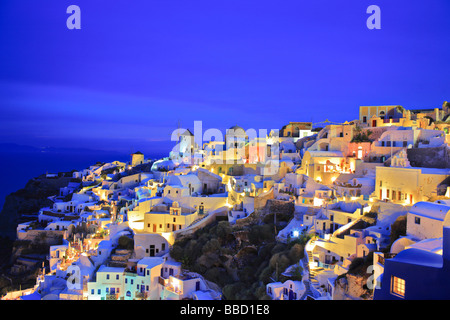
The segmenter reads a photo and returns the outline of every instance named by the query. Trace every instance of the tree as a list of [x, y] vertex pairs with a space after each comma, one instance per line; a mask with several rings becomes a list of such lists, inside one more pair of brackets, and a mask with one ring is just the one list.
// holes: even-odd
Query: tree
[[301, 281], [302, 279], [302, 274], [303, 268], [299, 265], [297, 265], [292, 269], [291, 274], [291, 280], [296, 281]]
[[356, 126], [354, 130], [354, 134], [352, 139], [351, 142], [359, 143], [364, 142], [371, 142], [370, 136], [373, 132], [372, 131], [368, 129], [363, 131], [361, 127], [357, 126]]
[[407, 217], [408, 216], [405, 215], [398, 217], [395, 222], [391, 225], [390, 239], [390, 243], [388, 247], [390, 251], [390, 248], [395, 241], [402, 236], [406, 236]]
[[299, 262], [299, 260], [303, 258], [304, 254], [304, 250], [303, 246], [299, 244], [295, 244], [294, 247], [293, 245], [289, 251], [289, 254], [288, 254], [291, 261], [291, 262], [295, 263]]
[[119, 238], [118, 243], [119, 248], [124, 249], [130, 250], [134, 249], [134, 240], [130, 238], [127, 236], [124, 235]]

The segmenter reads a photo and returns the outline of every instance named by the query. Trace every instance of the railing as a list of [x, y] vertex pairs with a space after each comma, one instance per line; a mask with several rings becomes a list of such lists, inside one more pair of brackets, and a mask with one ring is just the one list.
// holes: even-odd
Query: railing
[[146, 299], [148, 295], [147, 292], [136, 292], [135, 297], [137, 299]]
[[396, 256], [396, 253], [386, 253], [383, 255], [379, 255], [378, 258], [378, 262], [383, 265], [385, 264], [385, 260], [388, 259], [390, 259]]
[[106, 300], [118, 300], [118, 294], [106, 294], [105, 299]]
[[318, 266], [326, 269], [331, 269], [332, 271], [335, 267], [335, 264], [327, 263], [318, 262]]
[[162, 285], [162, 286], [166, 286], [168, 283], [168, 279], [165, 278], [160, 276], [158, 279], [158, 283]]
[[166, 286], [165, 289], [169, 291], [178, 295], [183, 295], [183, 291], [177, 288], [170, 285]]

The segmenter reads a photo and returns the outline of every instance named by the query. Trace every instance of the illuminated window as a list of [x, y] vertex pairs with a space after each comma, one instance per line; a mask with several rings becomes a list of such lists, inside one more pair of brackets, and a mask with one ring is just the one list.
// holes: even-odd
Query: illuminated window
[[392, 285], [392, 293], [401, 297], [404, 297], [405, 295], [405, 280], [394, 276], [393, 275], [391, 283]]

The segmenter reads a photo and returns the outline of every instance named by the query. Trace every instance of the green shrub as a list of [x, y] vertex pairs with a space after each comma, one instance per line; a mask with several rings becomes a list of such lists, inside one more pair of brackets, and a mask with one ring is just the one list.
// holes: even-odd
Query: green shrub
[[121, 249], [133, 250], [134, 248], [134, 240], [130, 238], [127, 236], [124, 235], [120, 237], [118, 241], [118, 247]]
[[291, 263], [296, 263], [301, 259], [304, 257], [304, 247], [301, 245], [297, 243], [295, 244], [291, 248], [288, 255], [290, 259]]

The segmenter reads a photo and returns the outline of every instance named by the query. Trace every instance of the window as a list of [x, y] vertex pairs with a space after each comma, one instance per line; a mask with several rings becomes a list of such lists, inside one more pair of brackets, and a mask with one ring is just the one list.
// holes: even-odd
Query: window
[[93, 289], [91, 289], [91, 294], [94, 295], [95, 290]]
[[129, 283], [128, 282], [127, 280], [129, 279], [125, 278], [125, 284]]
[[133, 279], [130, 279], [131, 286], [132, 284], [133, 286], [133, 281], [134, 283]]
[[116, 276], [116, 280], [119, 280], [119, 275], [117, 274]]
[[101, 293], [101, 289], [100, 290], [99, 288], [97, 292], [99, 296]]
[[107, 280], [111, 279], [110, 278], [109, 274], [107, 274], [106, 277]]
[[406, 296], [405, 295], [405, 280], [397, 277], [393, 276], [391, 280], [391, 290], [392, 294], [402, 297]]
[[420, 226], [420, 217], [415, 217], [415, 224], [419, 224]]

